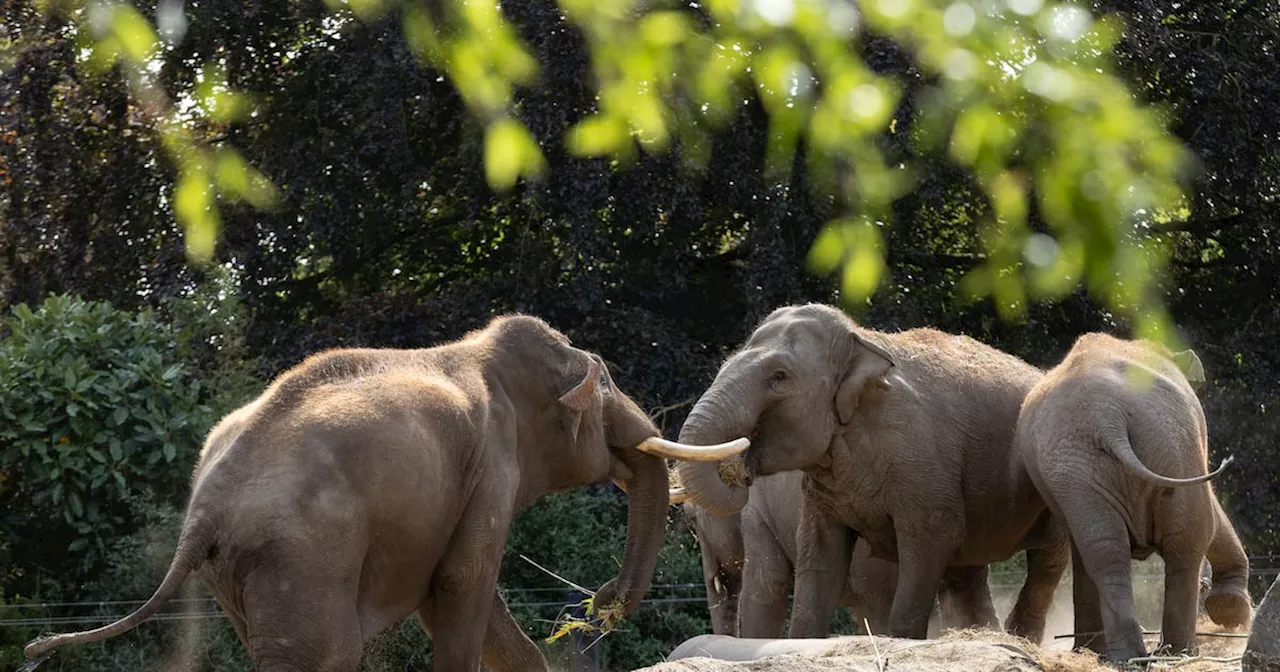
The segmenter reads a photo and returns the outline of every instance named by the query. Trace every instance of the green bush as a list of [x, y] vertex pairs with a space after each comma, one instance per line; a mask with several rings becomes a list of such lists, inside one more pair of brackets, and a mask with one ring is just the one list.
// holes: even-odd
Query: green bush
[[103, 569], [109, 541], [134, 532], [133, 513], [140, 502], [182, 497], [203, 437], [214, 418], [202, 383], [183, 362], [173, 331], [148, 311], [134, 314], [68, 296], [50, 296], [35, 312], [20, 304], [4, 324], [7, 336], [0, 344], [0, 465], [5, 479], [2, 497], [17, 519], [5, 521], [11, 545], [38, 549], [40, 565], [84, 579]]
[[[182, 519], [192, 469], [205, 434], [218, 417], [262, 389], [241, 346], [241, 308], [214, 284], [163, 304], [161, 312], [131, 312], [66, 295], [51, 296], [34, 309], [19, 304], [0, 325], [0, 543], [0, 619], [117, 617], [137, 604], [102, 604], [89, 611], [65, 605], [41, 609], [39, 602], [145, 600], [158, 585], [170, 561]], [[161, 621], [140, 630], [127, 645], [100, 644], [69, 649], [45, 664], [51, 669], [104, 670], [145, 668], [142, 662], [187, 655], [206, 659], [205, 669], [224, 669], [221, 661], [243, 661], [239, 644], [225, 619]], [[84, 622], [6, 627], [0, 637], [0, 667], [9, 669], [21, 660], [20, 645], [47, 630], [67, 631], [101, 624]]]

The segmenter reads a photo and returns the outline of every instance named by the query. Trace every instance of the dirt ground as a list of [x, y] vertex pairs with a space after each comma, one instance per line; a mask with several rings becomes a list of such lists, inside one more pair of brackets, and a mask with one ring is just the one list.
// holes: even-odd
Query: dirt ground
[[[947, 633], [939, 639], [922, 641], [864, 637], [844, 638], [827, 651], [811, 655], [784, 655], [748, 661], [725, 661], [706, 658], [689, 658], [661, 663], [635, 672], [815, 672], [822, 670], [841, 672], [887, 672], [891, 670], [921, 672], [1111, 672], [1094, 655], [1061, 650], [1056, 646], [1047, 650], [1015, 637], [997, 633], [970, 630]], [[1180, 672], [1234, 672], [1240, 670], [1238, 658], [1245, 648], [1245, 638], [1206, 636], [1201, 636], [1198, 657], [1152, 663], [1149, 669], [1176, 669]], [[1222, 628], [1204, 621], [1197, 630], [1202, 633], [1222, 633]], [[1159, 636], [1152, 635], [1147, 644], [1154, 645]]]

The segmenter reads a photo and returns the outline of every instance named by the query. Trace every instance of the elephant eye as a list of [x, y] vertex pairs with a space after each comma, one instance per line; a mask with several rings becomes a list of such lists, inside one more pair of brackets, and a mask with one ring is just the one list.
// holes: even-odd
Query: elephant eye
[[781, 369], [776, 371], [770, 376], [769, 381], [771, 385], [783, 382], [787, 379], [788, 375], [786, 371]]

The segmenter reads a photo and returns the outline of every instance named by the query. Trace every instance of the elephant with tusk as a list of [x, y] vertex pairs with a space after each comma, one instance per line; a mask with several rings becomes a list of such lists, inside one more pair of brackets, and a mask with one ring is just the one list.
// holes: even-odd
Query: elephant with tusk
[[572, 346], [566, 337], [536, 317], [502, 316], [455, 342], [424, 349], [344, 349], [317, 354], [278, 377], [260, 397], [224, 418], [210, 433], [198, 461], [183, 528], [169, 571], [154, 595], [133, 614], [96, 630], [45, 637], [26, 645], [30, 669], [59, 646], [103, 640], [138, 626], [176, 596], [188, 575], [195, 574], [210, 588], [259, 671], [355, 672], [365, 640], [415, 612], [434, 642], [434, 670], [475, 672], [482, 663], [493, 670], [547, 670], [547, 662], [512, 617], [497, 592], [499, 562], [513, 516], [544, 494], [612, 479], [625, 483], [629, 492], [627, 541], [619, 574], [595, 593], [598, 608], [624, 614], [636, 609], [650, 585], [663, 539], [670, 494], [666, 458], [720, 460], [748, 447], [746, 440], [705, 448], [664, 441], [651, 420], [614, 383], [600, 357]]
[[1136, 612], [1130, 573], [1131, 558], [1142, 559], [1157, 551], [1166, 563], [1162, 645], [1175, 654], [1194, 651], [1202, 566], [1206, 558], [1212, 567], [1212, 583], [1204, 601], [1205, 612], [1217, 623], [1233, 627], [1247, 625], [1253, 608], [1247, 591], [1248, 559], [1209, 482], [1229, 464], [1230, 457], [1212, 472], [1207, 467], [1208, 442], [1205, 415], [1187, 374], [1203, 379], [1203, 369], [1194, 353], [1173, 353], [1153, 342], [1124, 340], [1096, 332], [1079, 337], [1068, 355], [1028, 394], [1018, 423], [1017, 444], [1021, 461], [1050, 509], [1068, 526], [1072, 547], [1076, 633], [1104, 632], [1104, 636], [1077, 635], [1076, 645], [1093, 649], [1115, 663], [1147, 654]]
[[[802, 472], [793, 471], [754, 478], [745, 508], [740, 513], [718, 516], [686, 500], [683, 511], [700, 546], [713, 633], [747, 638], [779, 638], [784, 635], [788, 595], [793, 585], [797, 556], [796, 533], [802, 501]], [[852, 610], [855, 622], [870, 628], [871, 634], [886, 634], [897, 575], [896, 563], [872, 557], [868, 543], [861, 538], [855, 543], [846, 586], [839, 605]], [[932, 637], [945, 628], [985, 627], [999, 629], [999, 623], [991, 598], [985, 566], [975, 572], [964, 572], [945, 578], [939, 592], [941, 611], [934, 609], [930, 617], [928, 634]]]
[[965, 337], [922, 328], [891, 334], [866, 329], [835, 308], [817, 304], [780, 307], [763, 320], [742, 346], [723, 365], [682, 426], [679, 440], [699, 445], [741, 436], [750, 437], [752, 445], [737, 459], [678, 466], [681, 482], [692, 502], [718, 515], [737, 513], [747, 502], [748, 487], [755, 477], [795, 470], [803, 471], [803, 497], [798, 529], [794, 605], [789, 637], [823, 637], [845, 586], [856, 539], [865, 539], [873, 557], [896, 562], [898, 567], [887, 635], [924, 639], [938, 588], [948, 573], [973, 574], [1026, 549], [1029, 573], [1005, 628], [1038, 643], [1043, 636], [1046, 616], [1069, 554], [1065, 532], [1043, 505], [1029, 477], [1012, 468], [1015, 425], [1024, 395], [1043, 377], [1043, 372], [1015, 357]]

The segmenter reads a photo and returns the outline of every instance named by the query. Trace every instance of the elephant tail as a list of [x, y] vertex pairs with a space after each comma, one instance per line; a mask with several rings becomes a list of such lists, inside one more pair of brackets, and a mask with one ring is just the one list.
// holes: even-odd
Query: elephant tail
[[215, 527], [199, 515], [190, 515], [180, 537], [174, 557], [162, 582], [149, 600], [132, 613], [112, 623], [93, 630], [47, 636], [32, 641], [24, 648], [24, 654], [29, 663], [20, 669], [31, 670], [50, 655], [54, 649], [65, 645], [87, 643], [108, 639], [132, 630], [156, 614], [164, 605], [177, 596], [189, 574], [199, 567], [214, 546]]
[[1135, 475], [1153, 484], [1164, 487], [1175, 487], [1199, 484], [1210, 480], [1218, 475], [1234, 460], [1234, 456], [1229, 456], [1221, 463], [1217, 469], [1204, 475], [1188, 478], [1172, 478], [1155, 473], [1143, 464], [1133, 449], [1126, 431], [1110, 432], [1103, 438], [1103, 442], [1110, 453]]

